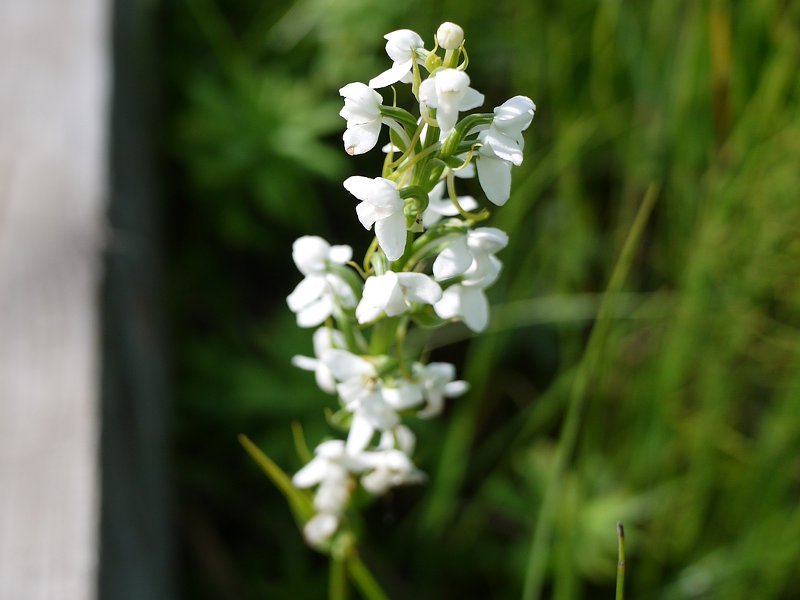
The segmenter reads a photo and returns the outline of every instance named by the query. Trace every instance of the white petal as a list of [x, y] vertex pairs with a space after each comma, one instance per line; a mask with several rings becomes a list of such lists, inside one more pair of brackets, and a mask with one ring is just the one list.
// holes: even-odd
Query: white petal
[[430, 78], [421, 82], [419, 89], [419, 99], [421, 103], [423, 103], [432, 108], [438, 108], [438, 99], [436, 91], [436, 84], [434, 78]]
[[462, 316], [465, 324], [471, 329], [476, 332], [481, 332], [487, 327], [489, 314], [488, 301], [482, 289], [474, 287], [472, 288], [465, 288], [461, 296], [462, 310]]
[[432, 269], [435, 278], [440, 281], [451, 278], [464, 273], [469, 268], [473, 261], [473, 257], [468, 248], [466, 236], [460, 236], [440, 252], [434, 262]]
[[470, 249], [476, 252], [478, 251], [491, 254], [497, 253], [508, 245], [508, 234], [498, 228], [492, 227], [479, 227], [468, 234], [468, 245]]
[[443, 319], [449, 319], [460, 315], [461, 311], [461, 294], [463, 290], [462, 286], [457, 284], [449, 287], [443, 291], [442, 298], [434, 305], [434, 309], [438, 316]]
[[363, 298], [362, 299], [356, 308], [356, 317], [359, 324], [364, 324], [372, 322], [378, 319], [381, 315], [383, 311], [383, 307], [379, 306], [376, 306]]
[[313, 546], [319, 546], [325, 543], [334, 534], [338, 527], [339, 520], [337, 516], [329, 513], [319, 513], [309, 520], [304, 527], [303, 531], [306, 541]]
[[531, 122], [535, 113], [536, 107], [532, 100], [525, 96], [515, 96], [494, 109], [495, 116], [493, 122], [497, 126], [510, 131], [523, 131], [527, 129]]
[[326, 282], [324, 276], [314, 275], [309, 275], [300, 282], [290, 294], [287, 298], [287, 303], [289, 307], [293, 312], [297, 312], [309, 304], [315, 301], [326, 292]]
[[385, 494], [392, 486], [392, 480], [391, 473], [385, 469], [377, 469], [364, 476], [361, 479], [362, 487], [371, 494], [378, 496]]
[[377, 375], [374, 366], [366, 360], [347, 351], [343, 350], [332, 349], [324, 352], [321, 358], [326, 365], [330, 368], [337, 380], [344, 381], [364, 376], [371, 377]]
[[343, 264], [351, 260], [353, 251], [351, 247], [347, 245], [336, 245], [331, 247], [329, 253], [329, 261], [339, 264]]
[[390, 316], [395, 316], [405, 311], [407, 307], [403, 294], [403, 291], [398, 282], [398, 274], [389, 271], [383, 275], [370, 277], [365, 284], [363, 301], [368, 302]]
[[408, 382], [401, 382], [396, 387], [384, 387], [382, 390], [384, 400], [392, 407], [397, 410], [403, 410], [414, 406], [422, 402], [423, 398], [422, 391], [418, 385]]
[[336, 274], [327, 274], [325, 278], [328, 285], [329, 292], [332, 293], [339, 305], [345, 308], [352, 308], [356, 304], [355, 299], [355, 295], [352, 289], [346, 281], [340, 276]]
[[393, 431], [394, 434], [397, 441], [397, 448], [402, 452], [409, 456], [413, 454], [416, 441], [415, 436], [411, 429], [404, 425], [398, 425]]
[[358, 413], [355, 413], [353, 419], [347, 440], [347, 451], [351, 454], [357, 454], [363, 451], [368, 445], [374, 433], [374, 428], [367, 419]]
[[371, 194], [374, 184], [373, 179], [361, 176], [350, 176], [343, 183], [344, 188], [359, 200], [366, 201]]
[[293, 242], [292, 252], [292, 256], [295, 263], [299, 270], [305, 275], [321, 272], [325, 270], [325, 262], [328, 257], [330, 246], [324, 239], [318, 236], [302, 236]]
[[365, 229], [370, 229], [379, 217], [375, 208], [375, 207], [367, 202], [361, 202], [356, 207], [356, 211], [359, 222], [363, 225]]
[[405, 215], [400, 211], [375, 222], [375, 233], [380, 246], [383, 250], [388, 260], [393, 261], [398, 259], [402, 256], [405, 249], [406, 239], [406, 232]]
[[475, 286], [484, 289], [488, 287], [494, 283], [498, 277], [502, 268], [502, 262], [493, 255], [484, 254], [477, 256], [470, 268], [465, 272], [464, 277], [461, 283], [464, 286]]
[[469, 86], [464, 92], [458, 105], [458, 109], [462, 111], [470, 110], [478, 107], [482, 105], [485, 99], [484, 95]]
[[436, 302], [441, 298], [442, 292], [441, 287], [431, 278], [427, 275], [420, 273], [399, 273], [398, 278], [400, 283], [406, 290], [406, 299], [412, 302], [428, 304], [432, 304]]
[[327, 471], [328, 463], [325, 459], [314, 458], [292, 477], [292, 481], [294, 486], [302, 489], [314, 486], [320, 482], [325, 478]]
[[312, 337], [312, 342], [315, 356], [319, 358], [323, 352], [332, 348], [343, 348], [346, 344], [342, 333], [334, 329], [323, 327], [315, 331]]
[[454, 106], [447, 104], [440, 103], [439, 107], [436, 114], [436, 120], [441, 130], [440, 133], [440, 141], [444, 139], [453, 129], [458, 118], [458, 109]]
[[339, 90], [340, 96], [352, 101], [356, 104], [362, 106], [379, 106], [383, 100], [381, 95], [363, 83], [355, 82], [344, 86]]
[[382, 431], [395, 427], [399, 422], [399, 418], [392, 408], [384, 401], [382, 394], [378, 390], [364, 397], [360, 403], [358, 413], [370, 422], [373, 427]]
[[415, 49], [424, 47], [424, 40], [415, 32], [408, 29], [402, 29], [387, 33], [384, 37], [387, 41], [385, 49], [390, 58], [395, 62], [405, 60]]
[[496, 157], [480, 154], [477, 161], [478, 178], [482, 188], [490, 201], [499, 206], [505, 205], [510, 195], [511, 179], [511, 164]]
[[343, 135], [343, 143], [346, 151], [350, 156], [363, 154], [374, 148], [377, 143], [381, 128], [381, 122], [378, 120], [370, 123], [349, 125]]
[[344, 510], [350, 497], [348, 477], [343, 477], [327, 478], [322, 481], [314, 497], [314, 507], [323, 514], [337, 514]]
[[513, 137], [492, 126], [482, 137], [482, 142], [491, 148], [493, 154], [502, 159], [512, 163], [517, 166], [521, 165], [523, 161], [523, 153], [524, 141], [519, 133], [517, 137]]
[[412, 68], [412, 60], [410, 59], [400, 62], [395, 62], [392, 67], [373, 78], [369, 82], [369, 87], [377, 89], [388, 86], [401, 80]]
[[456, 398], [466, 393], [469, 389], [469, 383], [465, 381], [461, 380], [458, 380], [447, 383], [444, 387], [444, 395], [449, 398]]
[[300, 355], [296, 355], [292, 357], [291, 362], [292, 365], [306, 371], [316, 371], [319, 361], [316, 359]]
[[319, 388], [326, 393], [333, 394], [336, 392], [336, 382], [329, 368], [320, 362], [317, 369], [315, 371], [315, 380]]
[[321, 297], [316, 301], [302, 308], [296, 315], [296, 319], [298, 326], [303, 328], [320, 326], [333, 312], [334, 308], [334, 303], [329, 294]]
[[428, 393], [427, 398], [427, 405], [416, 413], [417, 417], [425, 419], [435, 417], [441, 414], [444, 408], [444, 397], [442, 393], [438, 391]]

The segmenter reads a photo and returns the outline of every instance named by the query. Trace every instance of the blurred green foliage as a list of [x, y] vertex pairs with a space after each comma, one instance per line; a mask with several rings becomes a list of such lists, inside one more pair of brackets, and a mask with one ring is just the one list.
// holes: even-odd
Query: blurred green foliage
[[549, 555], [546, 598], [611, 598], [616, 558], [615, 522], [624, 521], [628, 534], [628, 592], [630, 598], [800, 598], [800, 148], [800, 3], [777, 0], [656, 0], [645, 2], [456, 1], [388, 3], [371, 0], [187, 0], [163, 5], [161, 38], [166, 115], [169, 266], [177, 399], [175, 459], [179, 483], [183, 589], [186, 598], [318, 598], [326, 593], [327, 561], [305, 547], [285, 503], [240, 448], [235, 435], [245, 432], [289, 472], [301, 466], [291, 439], [291, 421], [300, 421], [311, 444], [327, 433], [321, 411], [333, 401], [316, 389], [310, 376], [289, 366], [291, 355], [310, 352], [310, 332], [297, 329], [283, 299], [299, 279], [290, 260], [291, 242], [302, 234], [319, 234], [363, 252], [370, 238], [359, 227], [340, 181], [349, 174], [375, 172], [380, 157], [348, 158], [341, 149], [338, 88], [351, 81], [365, 81], [385, 68], [382, 34], [411, 27], [428, 39], [443, 19], [461, 23], [467, 34], [472, 81], [492, 107], [515, 93], [533, 97], [539, 109], [527, 137], [526, 162], [514, 172], [514, 195], [491, 221], [510, 233], [490, 332], [468, 343], [443, 346], [437, 356], [458, 362], [473, 392], [453, 403], [444, 420], [419, 424], [418, 464], [431, 475], [427, 486], [400, 490], [368, 509], [361, 555], [394, 598], [514, 598], [521, 593], [536, 516], [549, 479], [570, 386], [602, 293], [648, 184], [660, 185], [660, 197], [623, 293], [612, 298], [612, 326], [590, 386], [576, 449], [561, 489]]

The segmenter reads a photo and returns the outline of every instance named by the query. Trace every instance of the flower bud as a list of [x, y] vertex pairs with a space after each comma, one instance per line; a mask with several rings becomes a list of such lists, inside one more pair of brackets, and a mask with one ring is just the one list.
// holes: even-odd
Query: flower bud
[[437, 31], [436, 37], [440, 47], [446, 50], [454, 50], [460, 47], [464, 39], [464, 33], [462, 27], [450, 22], [445, 22], [440, 25]]

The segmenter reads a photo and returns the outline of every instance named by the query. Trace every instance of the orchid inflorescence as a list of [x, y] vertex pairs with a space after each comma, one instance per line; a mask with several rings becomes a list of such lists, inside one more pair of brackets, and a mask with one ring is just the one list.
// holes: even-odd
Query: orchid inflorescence
[[[515, 96], [488, 113], [472, 114], [459, 119], [459, 113], [482, 106], [485, 97], [470, 86], [462, 28], [447, 22], [438, 27], [433, 50], [425, 50], [423, 39], [410, 29], [387, 33], [386, 51], [394, 64], [366, 84], [352, 82], [339, 90], [345, 105], [339, 114], [348, 122], [343, 138], [348, 155], [364, 154], [376, 146], [385, 124], [389, 137], [381, 177], [351, 176], [343, 185], [358, 201], [355, 212], [361, 224], [376, 235], [361, 264], [353, 261], [351, 246], [333, 246], [318, 236], [302, 236], [293, 245], [293, 260], [304, 277], [287, 299], [300, 327], [318, 327], [313, 336], [314, 357], [294, 356], [293, 365], [313, 372], [322, 391], [339, 396], [340, 410], [328, 419], [347, 432], [346, 439], [328, 439], [317, 446], [312, 459], [292, 478], [296, 488], [314, 488], [314, 514], [303, 527], [307, 542], [320, 549], [328, 549], [337, 533], [347, 529], [346, 512], [357, 486], [376, 496], [396, 486], [423, 481], [424, 475], [411, 461], [416, 439], [403, 417], [431, 418], [441, 414], [446, 399], [463, 395], [469, 384], [457, 380], [453, 364], [427, 361], [424, 346], [408, 343], [408, 328], [430, 329], [458, 319], [476, 333], [487, 328], [489, 312], [485, 291], [498, 277], [502, 264], [495, 255], [508, 244], [508, 235], [494, 227], [476, 227], [490, 215], [472, 196], [456, 196], [455, 178], [477, 177], [489, 201], [500, 207], [510, 198], [511, 168], [522, 164], [523, 132], [531, 123], [536, 105], [526, 96]], [[378, 89], [400, 83], [409, 84], [419, 107], [419, 118], [394, 104], [386, 105]]]

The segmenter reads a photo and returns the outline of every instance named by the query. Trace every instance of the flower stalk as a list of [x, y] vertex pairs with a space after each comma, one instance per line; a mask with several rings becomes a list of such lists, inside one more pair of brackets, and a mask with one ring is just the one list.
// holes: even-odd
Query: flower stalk
[[[313, 336], [314, 356], [294, 356], [293, 365], [313, 373], [321, 390], [334, 398], [326, 408], [331, 426], [344, 434], [321, 441], [310, 455], [297, 427], [294, 438], [306, 464], [290, 479], [244, 437], [241, 443], [290, 500], [309, 545], [331, 556], [330, 598], [345, 598], [348, 575], [366, 598], [386, 597], [357, 555], [352, 497], [359, 488], [376, 497], [397, 486], [423, 482], [426, 476], [412, 462], [416, 438], [408, 424], [409, 418], [426, 419], [440, 415], [447, 401], [467, 392], [468, 383], [457, 379], [454, 365], [429, 361], [425, 344], [406, 344], [411, 327], [429, 331], [456, 321], [479, 333], [489, 322], [489, 306], [485, 291], [499, 276], [503, 264], [495, 255], [508, 244], [507, 235], [496, 228], [475, 226], [489, 217], [489, 211], [471, 196], [458, 196], [456, 180], [477, 177], [489, 201], [499, 206], [509, 200], [511, 168], [522, 163], [523, 132], [531, 123], [536, 105], [526, 96], [516, 96], [487, 114], [460, 115], [483, 105], [485, 96], [470, 86], [463, 29], [448, 22], [437, 29], [433, 50], [426, 50], [423, 38], [411, 30], [398, 30], [385, 35], [391, 66], [367, 83], [350, 83], [339, 90], [345, 102], [340, 114], [345, 120], [344, 149], [351, 156], [371, 151], [386, 134], [385, 159], [380, 177], [353, 176], [344, 181], [344, 188], [358, 201], [354, 210], [361, 225], [375, 234], [362, 260], [353, 260], [351, 246], [333, 246], [318, 236], [303, 236], [294, 243], [292, 257], [304, 278], [286, 299], [300, 327], [317, 328]], [[397, 84], [410, 84], [418, 105], [412, 111], [384, 104], [380, 89]]]

